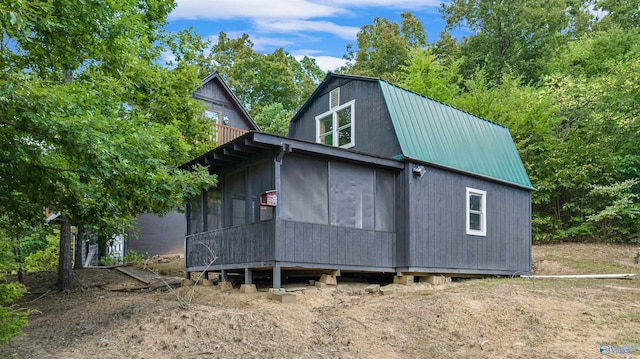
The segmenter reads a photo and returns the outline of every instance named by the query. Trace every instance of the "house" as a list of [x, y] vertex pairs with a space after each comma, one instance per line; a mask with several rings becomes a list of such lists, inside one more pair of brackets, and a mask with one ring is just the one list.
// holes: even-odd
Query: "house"
[[[183, 165], [185, 169], [196, 164], [207, 165], [211, 172], [219, 175], [219, 185], [194, 198], [187, 207], [187, 228], [185, 262], [188, 275], [196, 271], [214, 271], [244, 273], [246, 283], [251, 283], [255, 272], [267, 273], [272, 279], [274, 288], [280, 288], [283, 271], [306, 269], [333, 271], [385, 272], [398, 274], [501, 275], [529, 272], [531, 267], [531, 196], [532, 186], [507, 128], [398, 87], [376, 78], [329, 74], [291, 120], [288, 138], [256, 132], [247, 133]], [[208, 267], [209, 249], [214, 250], [219, 258]]]
[[[223, 144], [249, 131], [257, 131], [258, 127], [217, 71], [202, 81], [202, 86], [193, 94], [194, 98], [201, 101], [207, 106], [203, 115], [211, 120], [212, 124], [216, 129], [216, 137], [210, 140], [216, 144]], [[184, 254], [184, 239], [186, 231], [185, 215], [176, 209], [166, 215], [161, 217], [151, 214], [142, 214], [137, 217], [137, 226], [129, 232], [129, 238], [125, 244], [127, 250], [134, 250], [139, 253], [151, 255]]]

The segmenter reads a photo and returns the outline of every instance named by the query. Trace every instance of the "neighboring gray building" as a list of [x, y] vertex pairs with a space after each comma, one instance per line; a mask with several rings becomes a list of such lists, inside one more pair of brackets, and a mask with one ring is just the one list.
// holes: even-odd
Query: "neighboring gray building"
[[[187, 207], [186, 271], [234, 271], [245, 274], [246, 281], [250, 282], [254, 271], [269, 271], [275, 288], [280, 287], [282, 270], [307, 269], [424, 274], [437, 273], [456, 275], [485, 274], [505, 275], [529, 272], [531, 264], [531, 184], [507, 128], [374, 78], [329, 74], [291, 121], [288, 138], [254, 132], [247, 133], [183, 165], [185, 169], [195, 164], [208, 165], [211, 172], [219, 175], [219, 185], [194, 198]], [[204, 244], [219, 255], [213, 266], [205, 268], [209, 253]]]
[[[249, 131], [257, 131], [258, 127], [223, 80], [217, 71], [202, 81], [202, 86], [193, 94], [194, 98], [203, 102], [207, 107], [203, 115], [210, 119], [216, 130], [216, 138], [210, 139], [214, 145], [219, 145], [227, 142]], [[128, 239], [125, 244], [127, 250], [134, 250], [141, 254], [156, 255], [179, 254], [184, 253], [185, 243], [186, 225], [185, 214], [175, 210], [162, 217], [151, 214], [142, 214], [137, 217], [137, 226], [129, 231]]]

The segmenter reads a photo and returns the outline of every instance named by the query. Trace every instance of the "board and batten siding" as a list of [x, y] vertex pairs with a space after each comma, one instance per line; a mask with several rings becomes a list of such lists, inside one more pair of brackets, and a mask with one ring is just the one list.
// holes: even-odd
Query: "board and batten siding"
[[395, 254], [395, 233], [342, 227], [312, 223], [304, 223], [292, 221], [278, 220], [277, 225], [276, 260], [281, 262], [296, 263], [312, 268], [317, 267], [393, 271]]
[[[426, 167], [426, 172], [423, 177], [409, 176], [408, 197], [411, 199], [409, 203], [408, 233], [405, 266], [430, 271], [460, 273], [507, 274], [519, 271], [529, 271], [531, 266], [531, 208], [530, 191], [432, 167]], [[486, 236], [475, 236], [466, 234], [466, 187], [486, 191]]]
[[185, 214], [175, 209], [161, 217], [151, 214], [142, 214], [137, 217], [137, 225], [130, 230], [129, 237], [125, 243], [126, 250], [134, 250], [139, 253], [150, 256], [159, 255], [179, 254], [184, 252], [184, 238], [186, 231], [186, 221]]
[[234, 101], [226, 92], [217, 81], [213, 80], [206, 83], [194, 93], [193, 97], [203, 102], [209, 110], [217, 111], [221, 113], [221, 122], [225, 116], [229, 120], [228, 123], [219, 123], [231, 127], [246, 130], [251, 130], [245, 115], [240, 111], [234, 103]]
[[316, 142], [316, 116], [329, 111], [329, 94], [334, 88], [340, 87], [340, 105], [355, 99], [354, 110], [355, 114], [353, 122], [354, 130], [354, 146], [350, 149], [369, 154], [386, 157], [393, 157], [402, 153], [378, 81], [354, 81], [340, 78], [329, 82], [325, 89], [314, 100], [300, 117], [290, 124], [289, 137], [301, 139], [308, 141]]
[[221, 265], [236, 265], [241, 268], [245, 265], [250, 265], [274, 260], [274, 220], [248, 224], [190, 235], [186, 237], [186, 269], [205, 267], [211, 257], [208, 248], [215, 252], [218, 257], [211, 268]]

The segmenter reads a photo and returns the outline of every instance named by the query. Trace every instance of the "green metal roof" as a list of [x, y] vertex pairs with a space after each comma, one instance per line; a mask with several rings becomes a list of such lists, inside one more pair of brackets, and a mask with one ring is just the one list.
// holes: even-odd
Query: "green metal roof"
[[530, 189], [533, 188], [510, 134], [507, 128], [428, 98], [379, 80], [380, 85], [404, 157], [476, 175]]

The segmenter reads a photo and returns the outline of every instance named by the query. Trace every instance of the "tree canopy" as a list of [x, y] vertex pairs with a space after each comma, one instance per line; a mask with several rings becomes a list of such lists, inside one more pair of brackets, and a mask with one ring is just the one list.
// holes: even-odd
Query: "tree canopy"
[[207, 127], [206, 120], [200, 117], [201, 105], [190, 97], [200, 83], [196, 66], [179, 62], [171, 68], [159, 64], [160, 53], [176, 38], [168, 36], [160, 29], [175, 3], [163, 0], [129, 2], [3, 1], [0, 26], [3, 40], [0, 50], [0, 114], [0, 157], [1, 210], [8, 216], [28, 222], [42, 221], [42, 210], [45, 206], [62, 215], [59, 287], [64, 290], [72, 284], [70, 275], [68, 223], [91, 225], [105, 236], [123, 231], [122, 224], [137, 214], [147, 212], [162, 213], [182, 204], [185, 197], [214, 182], [215, 178], [202, 169], [192, 172], [178, 170], [176, 166], [202, 151]]

